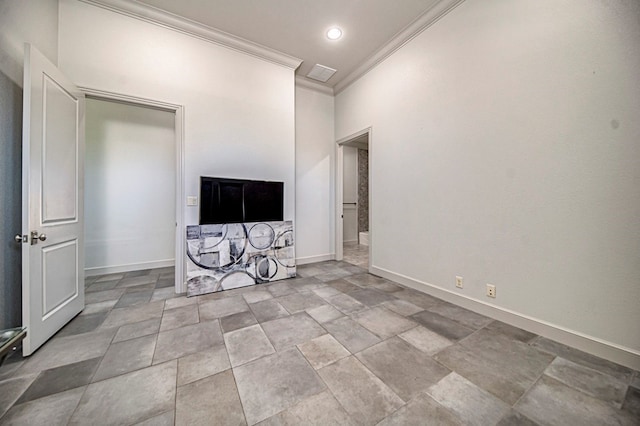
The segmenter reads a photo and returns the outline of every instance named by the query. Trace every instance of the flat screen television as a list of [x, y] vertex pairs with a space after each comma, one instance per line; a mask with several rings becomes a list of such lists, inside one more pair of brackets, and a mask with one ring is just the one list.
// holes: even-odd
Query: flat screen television
[[283, 200], [284, 186], [283, 182], [260, 181], [210, 177], [202, 176], [200, 182], [200, 225], [212, 224], [277, 221], [283, 221]]

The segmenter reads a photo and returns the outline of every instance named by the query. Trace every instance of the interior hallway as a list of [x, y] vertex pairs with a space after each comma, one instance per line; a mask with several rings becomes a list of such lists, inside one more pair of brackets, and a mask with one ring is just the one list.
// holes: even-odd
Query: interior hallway
[[533, 425], [537, 424], [600, 425], [610, 424], [637, 425], [640, 419], [640, 375], [634, 371], [469, 311], [373, 275], [350, 263], [332, 261], [298, 267], [299, 278], [190, 298], [173, 294], [173, 268], [87, 278], [86, 309], [27, 361], [15, 356], [0, 369], [0, 424], [44, 425], [85, 424], [167, 425], [204, 424], [362, 424]]
[[343, 260], [348, 263], [358, 266], [368, 271], [369, 261], [369, 246], [361, 245], [356, 242], [348, 242], [343, 244]]

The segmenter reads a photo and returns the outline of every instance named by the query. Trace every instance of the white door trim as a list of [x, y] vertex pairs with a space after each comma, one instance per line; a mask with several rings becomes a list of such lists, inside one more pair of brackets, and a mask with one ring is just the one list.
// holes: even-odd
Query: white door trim
[[185, 170], [184, 163], [185, 159], [184, 132], [184, 106], [167, 102], [133, 96], [86, 87], [79, 86], [79, 89], [84, 92], [87, 98], [115, 102], [119, 102], [171, 112], [175, 113], [176, 171], [176, 199], [175, 203], [176, 213], [175, 254], [175, 279], [176, 283], [175, 288], [176, 293], [186, 293], [185, 268], [185, 233], [184, 218], [185, 212], [184, 199], [184, 179]]
[[373, 147], [372, 138], [372, 127], [370, 126], [362, 130], [340, 139], [336, 141], [336, 159], [334, 201], [335, 209], [335, 251], [336, 255], [335, 257], [337, 261], [343, 260], [343, 214], [344, 156], [343, 150], [345, 145], [354, 140], [360, 138], [364, 135], [368, 135], [369, 153], [369, 225], [369, 244], [368, 248], [369, 254], [369, 271], [371, 271], [373, 263], [372, 251], [374, 241], [371, 223], [373, 215], [372, 202], [372, 179], [371, 179], [373, 167], [372, 160], [372, 151]]

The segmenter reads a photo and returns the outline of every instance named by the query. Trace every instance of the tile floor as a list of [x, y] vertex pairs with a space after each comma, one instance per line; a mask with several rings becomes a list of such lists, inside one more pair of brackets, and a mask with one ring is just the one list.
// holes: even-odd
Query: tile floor
[[88, 278], [86, 284], [86, 309], [29, 359], [13, 356], [0, 369], [0, 424], [37, 425], [96, 424], [143, 425], [253, 424], [268, 425], [401, 425], [462, 424], [493, 425], [640, 425], [640, 375], [634, 371], [474, 313], [375, 276], [348, 262], [326, 262], [298, 267], [299, 278], [192, 298], [173, 295], [171, 268]]
[[369, 256], [369, 246], [360, 245], [356, 242], [350, 242], [348, 243], [344, 243], [343, 248], [343, 259], [344, 261], [361, 267], [368, 270]]

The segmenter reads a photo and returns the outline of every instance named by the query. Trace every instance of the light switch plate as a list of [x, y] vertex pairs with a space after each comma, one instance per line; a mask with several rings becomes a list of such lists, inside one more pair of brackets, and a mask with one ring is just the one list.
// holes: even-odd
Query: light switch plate
[[198, 204], [198, 197], [196, 196], [187, 196], [187, 206], [197, 206]]

